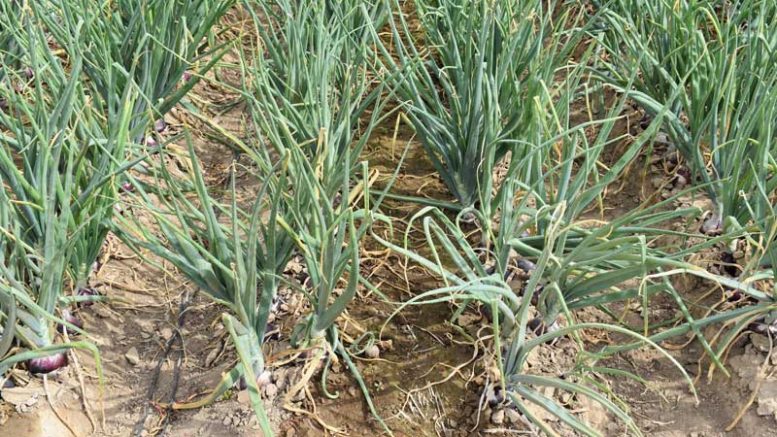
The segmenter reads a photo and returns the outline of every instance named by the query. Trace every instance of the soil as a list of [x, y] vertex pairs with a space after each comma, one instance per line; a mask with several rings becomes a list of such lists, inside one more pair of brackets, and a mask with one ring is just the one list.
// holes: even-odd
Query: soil
[[[224, 310], [201, 294], [168, 264], [150, 265], [110, 235], [101, 267], [93, 283], [109, 300], [80, 310], [89, 338], [99, 348], [104, 381], [100, 385], [95, 358], [83, 351], [71, 352], [71, 364], [61, 372], [40, 379], [20, 370], [14, 372], [16, 387], [3, 389], [0, 404], [0, 431], [13, 437], [75, 436], [261, 436], [245, 391], [233, 390], [206, 407], [190, 410], [172, 410], [166, 404], [201, 399], [236, 362], [236, 354], [219, 318]], [[509, 413], [503, 420], [482, 401], [482, 382], [488, 373], [482, 337], [488, 334], [486, 319], [473, 307], [451, 324], [454, 308], [447, 304], [407, 308], [384, 324], [400, 302], [438, 285], [435, 279], [374, 242], [366, 241], [362, 272], [386, 297], [362, 289], [339, 323], [347, 344], [367, 332], [379, 334], [380, 355], [375, 359], [356, 354], [355, 360], [378, 413], [396, 436], [457, 436], [533, 434], [520, 419]], [[618, 355], [606, 364], [642, 376], [645, 384], [623, 377], [605, 377], [614, 395], [623, 400], [647, 436], [777, 436], [777, 354], [771, 353], [764, 336], [743, 336], [728, 356], [729, 378], [717, 370], [708, 383], [706, 365], [699, 371], [700, 346], [694, 342], [671, 352], [697, 381], [698, 404], [677, 368], [655, 350], [643, 349]], [[318, 436], [326, 433], [359, 436], [381, 435], [381, 431], [345, 362], [332, 362], [324, 389], [322, 374], [316, 373], [301, 393], [292, 390], [310, 364], [303, 356], [293, 354], [287, 338], [304, 304], [290, 292], [282, 293], [277, 337], [269, 340], [267, 352], [273, 379], [264, 392], [265, 404], [278, 436]], [[447, 200], [446, 191], [408, 127], [388, 120], [369, 142], [364, 156], [380, 174], [378, 185], [387, 182], [407, 144], [410, 150], [393, 189], [395, 193]], [[631, 184], [613, 188], [602, 216], [608, 219], [650, 199], [657, 190], [672, 190], [672, 176], [657, 173], [644, 156], [632, 169]], [[214, 187], [221, 184], [234, 156], [231, 148], [206, 137], [207, 127], [180, 107], [170, 117], [171, 133], [187, 125], [201, 131], [196, 145], [208, 180]], [[560, 375], [575, 366], [576, 343], [563, 339], [539, 349], [530, 359], [530, 371]], [[622, 435], [625, 430], [597, 405], [580, 398], [574, 406], [583, 419], [610, 435]], [[396, 219], [395, 240], [419, 205], [386, 200], [383, 211]], [[224, 113], [206, 115], [238, 137], [246, 136], [239, 105]], [[208, 103], [229, 101], [230, 95], [210, 84], [201, 84], [196, 92], [203, 111], [209, 111]], [[725, 428], [749, 405], [738, 424], [728, 433]], [[250, 185], [240, 189], [250, 194]], [[658, 176], [659, 187], [651, 185]]]

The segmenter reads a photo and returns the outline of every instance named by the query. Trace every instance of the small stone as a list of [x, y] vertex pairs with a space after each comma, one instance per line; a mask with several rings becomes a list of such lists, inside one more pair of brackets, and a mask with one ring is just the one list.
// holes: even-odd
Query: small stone
[[242, 390], [238, 392], [237, 398], [238, 402], [242, 404], [249, 405], [251, 404], [250, 397], [248, 391], [249, 390]]
[[365, 349], [364, 353], [367, 358], [375, 359], [379, 358], [380, 354], [380, 350], [378, 346], [376, 345], [371, 345]]
[[167, 327], [165, 327], [160, 330], [161, 337], [168, 341], [173, 335], [173, 332], [171, 328]]
[[230, 426], [231, 422], [231, 417], [229, 416], [225, 416], [222, 422], [223, 425], [226, 426]]
[[292, 437], [296, 436], [296, 430], [292, 427], [290, 428], [288, 428], [285, 433], [285, 437]]
[[501, 425], [504, 423], [505, 419], [505, 410], [503, 409], [499, 409], [494, 412], [491, 416], [491, 422], [496, 425]]
[[389, 339], [387, 340], [379, 341], [378, 344], [381, 350], [385, 351], [389, 351], [393, 350], [393, 340]]
[[[754, 333], [751, 333], [749, 336], [750, 341], [757, 350], [761, 352], [769, 352], [771, 347], [769, 340], [766, 336]], [[774, 346], [777, 347], [777, 345]]]
[[125, 358], [130, 364], [134, 366], [138, 365], [140, 361], [139, 354], [137, 348], [133, 347], [131, 347], [125, 354]]

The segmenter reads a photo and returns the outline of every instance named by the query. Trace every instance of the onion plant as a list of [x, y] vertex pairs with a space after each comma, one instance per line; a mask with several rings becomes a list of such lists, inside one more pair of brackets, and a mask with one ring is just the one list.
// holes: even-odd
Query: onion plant
[[[342, 163], [343, 173], [330, 178], [324, 177], [323, 162], [329, 149], [320, 142], [317, 157], [311, 161], [299, 146], [290, 148], [294, 200], [289, 202], [289, 215], [278, 219], [296, 243], [297, 249], [303, 258], [309, 277], [300, 290], [307, 298], [312, 311], [295, 326], [291, 339], [292, 344], [318, 350], [317, 359], [327, 356], [325, 367], [331, 362], [333, 352], [345, 361], [360, 387], [371, 412], [387, 433], [391, 432], [378, 414], [371, 400], [368, 389], [358, 370], [341, 340], [336, 322], [356, 296], [357, 287], [361, 284], [369, 285], [360, 275], [360, 242], [371, 227], [373, 218], [381, 215], [377, 212], [384, 196], [371, 200], [369, 170], [366, 162], [362, 162], [358, 179], [351, 175], [349, 157], [345, 156], [346, 162]], [[340, 185], [336, 195], [329, 194], [333, 186], [326, 187], [325, 183], [332, 184], [339, 177]], [[322, 375], [322, 385], [326, 391], [326, 369]], [[325, 141], [326, 135], [322, 132], [321, 141]], [[360, 207], [358, 201], [364, 202]]]
[[[618, 0], [605, 7], [604, 30], [599, 39], [610, 54], [603, 80], [629, 95], [651, 114], [659, 108], [670, 108], [664, 119], [663, 128], [694, 174], [703, 184], [714, 204], [713, 215], [704, 224], [702, 231], [730, 230], [729, 245], [735, 246], [741, 241], [751, 248], [748, 262], [735, 280], [717, 277], [715, 281], [735, 290], [735, 295], [747, 296], [745, 306], [725, 304], [704, 319], [688, 322], [654, 336], [657, 341], [717, 322], [728, 329], [715, 337], [714, 362], [721, 359], [742, 330], [750, 328], [762, 332], [773, 331], [776, 300], [773, 291], [762, 291], [742, 284], [763, 283], [775, 274], [761, 267], [773, 265], [775, 166], [776, 157], [774, 122], [777, 111], [777, 7], [773, 2], [745, 1], [728, 4], [695, 1], [685, 2]], [[633, 83], [625, 84], [622, 71], [629, 71], [636, 64], [641, 73]]]
[[[310, 275], [309, 284], [305, 284], [305, 294], [309, 296], [312, 312], [296, 329], [292, 339], [295, 344], [309, 344], [324, 337], [328, 330], [332, 329], [338, 316], [345, 311], [347, 305], [355, 296], [359, 278], [359, 241], [366, 231], [366, 220], [357, 233], [356, 220], [363, 217], [364, 210], [356, 211], [351, 203], [351, 180], [349, 171], [341, 174], [340, 197], [333, 200], [323, 186], [321, 172], [315, 170], [315, 163], [309, 163], [298, 148], [298, 153], [292, 153], [295, 171], [294, 183], [295, 191], [295, 200], [289, 209], [289, 220], [281, 219], [282, 224], [295, 241]], [[369, 188], [366, 178], [369, 174], [364, 171], [365, 180], [358, 186], [365, 201], [369, 205]], [[341, 282], [347, 278], [345, 286], [341, 288]]]
[[382, 55], [380, 59], [388, 81], [396, 86], [398, 97], [405, 103], [409, 117], [429, 158], [444, 182], [462, 208], [470, 207], [490, 196], [492, 171], [509, 152], [516, 163], [533, 152], [530, 145], [539, 114], [548, 109], [545, 88], [553, 88], [554, 76], [566, 64], [582, 33], [568, 31], [579, 24], [580, 15], [568, 8], [552, 20], [556, 2], [466, 0], [414, 1], [422, 27], [420, 34], [411, 29], [398, 1], [387, 1], [394, 12], [394, 20], [390, 20], [391, 42], [384, 42], [376, 33], [376, 44]]
[[[288, 157], [284, 158], [275, 166], [268, 166], [260, 176], [261, 184], [255, 200], [249, 211], [243, 211], [237, 204], [233, 176], [231, 205], [223, 205], [211, 196], [199, 167], [199, 162], [187, 135], [193, 171], [190, 183], [185, 184], [170, 175], [163, 163], [155, 167], [158, 180], [156, 185], [166, 187], [165, 193], [156, 197], [162, 205], [156, 207], [150, 196], [139, 183], [137, 196], [158, 225], [159, 230], [149, 229], [137, 216], [117, 218], [116, 233], [140, 254], [147, 258], [142, 249], [171, 263], [210, 297], [230, 310], [223, 315], [223, 321], [231, 335], [240, 357], [239, 363], [227, 374], [212, 394], [200, 402], [174, 405], [174, 408], [191, 408], [206, 404], [218, 398], [242, 378], [248, 385], [252, 402], [265, 435], [272, 435], [260, 398], [256, 379], [266, 370], [262, 348], [270, 314], [283, 272], [292, 254], [293, 242], [278, 223], [287, 208], [283, 194], [287, 188]], [[194, 199], [184, 189], [189, 186], [194, 187]]]
[[[107, 133], [110, 145], [117, 145], [113, 150], [97, 147], [84, 149], [81, 160], [93, 163], [97, 173], [78, 200], [83, 204], [75, 213], [92, 214], [88, 217], [76, 218], [76, 222], [84, 221], [83, 237], [75, 242], [78, 263], [69, 266], [78, 290], [87, 290], [93, 263], [98, 257], [109, 228], [112, 204], [102, 199], [114, 199], [115, 190], [104, 186], [107, 181], [117, 185], [122, 182], [116, 169], [126, 163], [125, 158], [136, 151], [118, 140], [119, 136], [128, 136], [132, 144], [138, 143], [151, 121], [164, 115], [219, 58], [223, 51], [208, 52], [205, 39], [216, 22], [231, 5], [232, 1], [169, 1], [149, 2], [133, 0], [114, 2], [69, 1], [54, 2], [32, 0], [28, 5], [29, 15], [34, 16], [34, 21], [23, 20], [24, 15], [15, 14], [5, 17], [10, 28], [20, 28], [32, 24], [50, 34], [64, 53], [64, 63], [79, 59], [79, 69], [73, 72], [80, 81], [80, 92], [88, 94], [96, 121], [114, 131]], [[201, 56], [211, 55], [194, 79], [182, 84], [181, 77]], [[36, 65], [29, 65], [38, 75], [45, 73], [44, 69], [36, 71]], [[61, 60], [50, 55], [52, 63], [61, 64]], [[93, 208], [99, 208], [101, 213], [95, 217]], [[128, 121], [129, 127], [119, 128]]]
[[[589, 329], [607, 330], [633, 337], [641, 344], [657, 345], [634, 329], [621, 325], [617, 319], [609, 323], [579, 324], [570, 313], [572, 309], [588, 306], [604, 306], [610, 302], [641, 298], [642, 290], [622, 286], [628, 279], [640, 279], [651, 267], [650, 262], [665, 263], [647, 248], [643, 237], [607, 238], [607, 232], [617, 228], [617, 224], [593, 231], [594, 235], [585, 235], [585, 231], [562, 221], [567, 207], [566, 201], [531, 209], [521, 200], [522, 215], [510, 218], [523, 221], [516, 229], [544, 226], [543, 247], [524, 252], [526, 241], [517, 234], [510, 243], [513, 248], [511, 268], [518, 270], [518, 256], [533, 260], [523, 280], [506, 279], [499, 271], [491, 273], [476, 248], [470, 245], [461, 229], [437, 209], [430, 208], [421, 212], [426, 241], [433, 254], [431, 258], [421, 256], [418, 252], [375, 237], [385, 245], [440, 276], [446, 284], [442, 287], [422, 293], [403, 304], [397, 311], [407, 306], [441, 302], [481, 302], [492, 318], [495, 332], [494, 354], [500, 377], [485, 389], [496, 394], [493, 401], [499, 402], [505, 399], [545, 432], [553, 436], [555, 432], [526, 406], [528, 402], [546, 410], [576, 431], [585, 435], [599, 435], [597, 431], [573, 415], [557, 401], [542, 394], [543, 388], [548, 387], [585, 396], [604, 407], [633, 432], [639, 434], [638, 429], [628, 413], [607, 397], [585, 383], [589, 377], [585, 369], [605, 354], [589, 353], [590, 360], [582, 368], [570, 370], [572, 378], [528, 373], [526, 363], [531, 351], [556, 338]], [[532, 307], [545, 319], [544, 328], [539, 329], [530, 316]], [[565, 245], [583, 234], [579, 254]], [[566, 323], [562, 325], [555, 323], [558, 313], [566, 313]], [[645, 299], [662, 290], [651, 288], [645, 295]], [[451, 260], [452, 265], [445, 265], [440, 261], [445, 258]], [[663, 351], [683, 372], [682, 367]], [[587, 250], [597, 251], [590, 257]]]
[[77, 299], [65, 297], [66, 291], [74, 282], [78, 266], [90, 265], [96, 255], [84, 250], [95, 236], [91, 233], [110, 219], [117, 191], [113, 181], [123, 170], [125, 144], [128, 140], [129, 104], [134, 96], [129, 93], [123, 95], [125, 106], [108, 122], [91, 103], [80, 76], [83, 63], [79, 56], [69, 57], [67, 66], [50, 50], [46, 36], [36, 17], [25, 9], [19, 16], [1, 18], [4, 26], [8, 21], [25, 25], [14, 27], [14, 39], [20, 48], [19, 59], [37, 73], [21, 88], [12, 85], [20, 79], [9, 64], [0, 66], [8, 80], [0, 83], [0, 97], [8, 106], [0, 114], [0, 192], [3, 240], [0, 270], [4, 326], [1, 344], [5, 350], [13, 343], [18, 347], [12, 356], [0, 360], [0, 371], [24, 359], [32, 372], [49, 372], [65, 364], [64, 348], [75, 347], [95, 349], [86, 341], [55, 344], [54, 322], [59, 322], [75, 332], [81, 332], [78, 327], [59, 318], [59, 309]]
[[[373, 58], [369, 45], [371, 38], [370, 25], [378, 25], [385, 20], [385, 10], [379, 0], [349, 0], [339, 1], [317, 0], [302, 2], [294, 0], [257, 0], [246, 2], [248, 11], [253, 15], [258, 37], [253, 53], [243, 53], [244, 94], [248, 103], [255, 128], [280, 155], [293, 145], [302, 145], [308, 157], [319, 156], [323, 176], [332, 180], [323, 182], [329, 193], [340, 189], [344, 162], [355, 164], [374, 127], [382, 117], [385, 100], [381, 99], [383, 87], [371, 77]], [[327, 137], [319, 142], [322, 131]], [[324, 154], [318, 147], [328, 147]]]
[[[225, 54], [224, 45], [216, 40], [217, 34], [212, 33], [215, 26], [233, 4], [235, 0], [125, 0], [106, 2], [95, 2], [86, 0], [52, 1], [36, 1], [30, 1], [30, 7], [38, 14], [57, 43], [70, 55], [77, 53], [84, 59], [84, 71], [95, 94], [95, 103], [107, 114], [118, 112], [122, 103], [120, 97], [126, 93], [128, 87], [135, 88], [142, 98], [135, 101], [132, 108], [133, 140], [138, 141], [151, 121], [162, 118]], [[184, 73], [191, 70], [195, 72], [184, 82]]]
[[[589, 397], [619, 418], [635, 433], [639, 432], [630, 416], [615, 403], [583, 382], [589, 378], [583, 365], [577, 376], [579, 382], [526, 373], [526, 360], [531, 350], [555, 338], [585, 329], [601, 329], [621, 333], [636, 340], [629, 345], [658, 345], [649, 335], [659, 335], [660, 327], [648, 324], [648, 309], [656, 295], [670, 296], [677, 304], [685, 329], [694, 333], [719, 364], [714, 348], [704, 339], [683, 299], [668, 281], [649, 282], [650, 275], [689, 273], [715, 280], [710, 274], [684, 260], [688, 252], [713, 245], [711, 240], [684, 251], [658, 245], [658, 237], [669, 233], [685, 239], [688, 235], [664, 229], [660, 226], [673, 220], [698, 216], [699, 209], [672, 209], [672, 199], [638, 208], [610, 222], [584, 219], [587, 213], [603, 196], [606, 188], [615, 181], [656, 133], [668, 108], [658, 112], [647, 130], [634, 138], [613, 135], [615, 124], [628, 99], [623, 95], [602, 119], [574, 124], [569, 111], [581, 78], [573, 76], [566, 86], [572, 89], [560, 95], [553, 108], [540, 122], [531, 158], [513, 164], [519, 168], [503, 182], [500, 191], [491, 191], [486, 203], [495, 206], [489, 216], [476, 209], [463, 209], [454, 221], [437, 208], [427, 207], [414, 216], [406, 233], [420, 220], [431, 256], [424, 256], [409, 247], [407, 233], [402, 246], [375, 236], [383, 244], [439, 276], [445, 282], [442, 287], [421, 294], [402, 306], [446, 301], [466, 303], [479, 300], [490, 314], [496, 331], [494, 349], [501, 380], [492, 382], [496, 392], [506, 392], [514, 406], [549, 434], [554, 432], [525, 406], [527, 402], [537, 404], [583, 435], [594, 435], [598, 433], [540, 391], [548, 386]], [[631, 326], [613, 311], [610, 304], [635, 300], [641, 302], [644, 320], [641, 326]], [[578, 324], [572, 310], [595, 306], [613, 318], [607, 323]], [[477, 217], [483, 236], [480, 242], [470, 242], [461, 226], [461, 218], [470, 211]], [[602, 173], [602, 152], [615, 143], [625, 143], [623, 153]], [[519, 179], [524, 167], [535, 165], [540, 172], [537, 178]], [[607, 355], [591, 353], [585, 355], [595, 361]], [[594, 128], [597, 133], [591, 140], [585, 129]], [[565, 325], [559, 325], [559, 316], [564, 315]], [[540, 316], [530, 321], [532, 310]], [[731, 283], [739, 289], [750, 288]]]
[[[629, 95], [653, 115], [667, 105], [670, 109], [665, 118], [664, 129], [677, 149], [685, 158], [694, 176], [702, 180], [716, 208], [704, 229], [717, 230], [729, 216], [740, 222], [761, 218], [771, 207], [754, 195], [759, 180], [770, 197], [776, 188], [773, 172], [775, 150], [773, 139], [765, 136], [773, 135], [774, 95], [777, 84], [777, 9], [775, 2], [748, 0], [727, 4], [703, 1], [674, 2], [669, 1], [618, 0], [603, 6], [603, 31], [598, 36], [608, 53], [608, 62], [604, 64], [603, 79]], [[641, 73], [631, 85], [628, 78], [636, 65]]]
[[[119, 219], [116, 232], [136, 250], [144, 249], [172, 263], [212, 298], [231, 310], [222, 317], [237, 347], [241, 361], [224, 378], [209, 397], [191, 404], [178, 404], [173, 408], [189, 408], [203, 405], [216, 399], [242, 377], [248, 382], [255, 408], [263, 426], [267, 426], [264, 410], [257, 396], [256, 377], [265, 371], [262, 349], [269, 315], [285, 268], [295, 248], [303, 255], [311, 279], [303, 291], [310, 300], [311, 312], [294, 330], [292, 341], [298, 346], [317, 347], [328, 344], [355, 368], [338, 338], [335, 321], [354, 297], [360, 278], [358, 256], [358, 240], [366, 233], [369, 222], [363, 210], [354, 210], [350, 193], [359, 193], [369, 206], [369, 186], [363, 182], [356, 191], [350, 189], [351, 176], [347, 172], [342, 175], [342, 200], [334, 204], [320, 181], [320, 173], [299, 147], [292, 148], [274, 165], [263, 165], [262, 185], [250, 213], [242, 211], [235, 202], [234, 179], [231, 206], [222, 205], [213, 199], [206, 186], [195, 154], [190, 144], [190, 156], [194, 164], [191, 184], [196, 192], [196, 199], [190, 199], [181, 182], [173, 178], [162, 165], [157, 169], [161, 179], [155, 185], [168, 187], [159, 198], [163, 206], [156, 208], [141, 184], [138, 188], [138, 195], [159, 226], [164, 238], [143, 224], [142, 219], [126, 217]], [[343, 289], [340, 284], [346, 275], [347, 283]]]

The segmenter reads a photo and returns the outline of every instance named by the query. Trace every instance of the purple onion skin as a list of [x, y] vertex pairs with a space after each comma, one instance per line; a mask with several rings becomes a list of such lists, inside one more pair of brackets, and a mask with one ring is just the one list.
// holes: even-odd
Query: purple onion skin
[[139, 145], [147, 147], [154, 148], [158, 146], [156, 139], [152, 137], [154, 136], [149, 135], [141, 137]]
[[[79, 288], [77, 292], [77, 296], [100, 296], [99, 292], [93, 288], [89, 287], [82, 287], [84, 288]], [[90, 301], [82, 301], [78, 302], [77, 307], [87, 307], [93, 305], [94, 301]]]
[[183, 73], [182, 78], [184, 82], [188, 82], [192, 78], [192, 74], [188, 70]]
[[519, 259], [516, 264], [518, 268], [528, 273], [536, 269], [536, 265], [532, 262], [528, 260], [524, 259]]
[[241, 376], [237, 382], [236, 385], [237, 389], [241, 391], [247, 389], [247, 384], [246, 380], [244, 376]]
[[34, 73], [32, 69], [30, 67], [26, 67], [24, 70], [24, 74], [27, 79], [31, 79], [34, 77]]
[[162, 119], [158, 119], [154, 124], [154, 129], [157, 133], [161, 133], [162, 132], [167, 128], [167, 123]]
[[121, 186], [122, 191], [127, 192], [125, 193], [130, 193], [134, 192], [134, 186], [129, 182], [124, 182]]
[[[74, 326], [80, 329], [84, 328], [83, 327], [83, 323], [81, 319], [74, 315], [68, 310], [62, 310], [62, 319]], [[57, 332], [64, 333], [67, 326], [58, 323], [57, 328]], [[68, 329], [68, 334], [73, 334], [77, 332]]]
[[[234, 387], [241, 391], [248, 389], [248, 385], [244, 375], [241, 375], [237, 382], [235, 383]], [[256, 376], [256, 383], [261, 387], [264, 385], [259, 383], [262, 376], [261, 374]]]
[[31, 359], [27, 361], [27, 366], [29, 371], [34, 374], [46, 374], [67, 366], [68, 362], [67, 354], [61, 352], [56, 354], [40, 358]]
[[747, 329], [753, 332], [764, 335], [768, 335], [772, 336], [777, 334], [777, 326], [773, 324], [766, 323], [762, 320], [763, 321], [757, 321], [749, 324]]

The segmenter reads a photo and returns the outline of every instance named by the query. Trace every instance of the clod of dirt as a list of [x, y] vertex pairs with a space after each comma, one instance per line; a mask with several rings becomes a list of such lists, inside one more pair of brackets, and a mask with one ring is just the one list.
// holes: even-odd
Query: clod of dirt
[[238, 393], [237, 398], [238, 402], [245, 405], [250, 405], [251, 403], [250, 397], [248, 391], [249, 390], [240, 390]]
[[508, 423], [512, 424], [516, 424], [523, 423], [523, 420], [521, 415], [517, 410], [511, 409], [507, 409], [506, 412], [506, 418]]
[[33, 378], [27, 386], [23, 387], [17, 387], [2, 389], [1, 396], [4, 401], [14, 406], [17, 412], [23, 413], [31, 411], [35, 408], [39, 400], [45, 396], [45, 393], [42, 385]]
[[277, 396], [278, 392], [278, 387], [274, 384], [268, 384], [264, 389], [264, 393], [266, 398], [270, 400], [274, 399]]
[[483, 318], [478, 314], [470, 313], [464, 313], [459, 316], [457, 323], [463, 327], [468, 327], [474, 325]]
[[765, 416], [770, 416], [777, 420], [777, 380], [767, 380], [761, 386], [757, 397], [758, 406], [756, 411], [758, 415]]
[[139, 364], [140, 360], [138, 351], [135, 347], [131, 347], [125, 354], [126, 359], [131, 365], [135, 366]]

